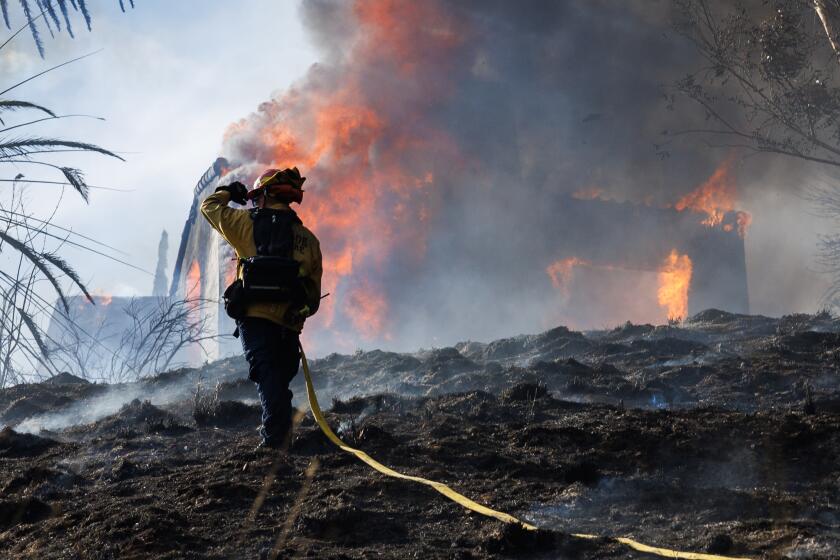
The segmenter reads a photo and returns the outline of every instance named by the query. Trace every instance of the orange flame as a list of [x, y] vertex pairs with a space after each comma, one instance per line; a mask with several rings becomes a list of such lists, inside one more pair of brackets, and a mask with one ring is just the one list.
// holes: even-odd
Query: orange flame
[[237, 258], [232, 258], [227, 260], [223, 266], [224, 268], [223, 274], [224, 274], [225, 287], [226, 287], [233, 283], [237, 279], [238, 263]]
[[185, 279], [185, 299], [190, 300], [195, 300], [201, 296], [201, 270], [198, 260], [193, 259]]
[[[354, 288], [348, 295], [348, 303], [355, 311], [351, 316], [352, 323], [361, 334], [369, 338], [378, 335], [382, 335], [385, 328], [388, 308], [387, 302], [384, 296], [368, 286]], [[384, 333], [385, 339], [389, 338], [388, 334]]]
[[737, 226], [740, 237], [744, 238], [748, 229], [751, 224], [752, 220], [752, 216], [748, 213], [743, 211], [738, 211], [736, 217]]
[[564, 296], [568, 297], [568, 293], [574, 267], [579, 266], [588, 266], [590, 263], [577, 257], [571, 257], [559, 260], [552, 263], [546, 268], [546, 272], [549, 276], [554, 287], [559, 290]]
[[[733, 172], [734, 158], [729, 156], [706, 181], [697, 188], [680, 199], [674, 206], [677, 211], [689, 210], [706, 214], [706, 218], [700, 222], [709, 227], [715, 227], [721, 225], [726, 213], [734, 210], [737, 199], [737, 188]], [[751, 217], [747, 212], [739, 211], [736, 216], [738, 232], [741, 237], [745, 236]], [[732, 231], [733, 226], [726, 223], [723, 227], [724, 231]]]
[[[393, 254], [419, 262], [425, 253], [430, 220], [438, 204], [433, 194], [435, 161], [452, 170], [462, 163], [454, 140], [423, 116], [424, 109], [448, 96], [449, 81], [420, 79], [430, 75], [445, 75], [454, 60], [451, 51], [462, 43], [465, 29], [455, 16], [440, 7], [438, 1], [388, 0], [356, 0], [351, 6], [345, 5], [356, 21], [357, 39], [339, 66], [313, 67], [303, 88], [295, 88], [261, 106], [258, 114], [229, 127], [225, 140], [241, 146], [260, 146], [247, 155], [266, 167], [300, 167], [309, 178], [306, 198], [298, 211], [305, 224], [319, 236], [324, 253], [322, 291], [334, 294], [324, 301], [315, 327], [332, 327], [337, 316], [349, 321], [363, 336], [370, 339], [388, 332], [389, 301], [379, 275]], [[370, 90], [369, 74], [392, 75], [405, 97], [390, 99]]]
[[101, 292], [97, 290], [92, 295], [94, 302], [98, 305], [103, 306], [107, 306], [111, 304], [113, 300], [113, 295], [106, 292]]
[[609, 200], [602, 189], [598, 187], [592, 186], [576, 190], [571, 196], [576, 199], [583, 200]]
[[663, 263], [658, 273], [658, 290], [657, 294], [659, 304], [667, 309], [667, 316], [669, 320], [678, 320], [686, 317], [688, 313], [688, 293], [692, 275], [692, 263], [688, 255], [680, 255], [675, 248], [670, 253]]

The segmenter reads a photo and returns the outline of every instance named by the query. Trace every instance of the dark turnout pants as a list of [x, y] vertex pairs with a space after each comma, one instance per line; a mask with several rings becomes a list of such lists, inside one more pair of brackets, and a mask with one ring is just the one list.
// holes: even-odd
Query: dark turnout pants
[[244, 352], [249, 365], [249, 378], [256, 383], [262, 407], [262, 425], [260, 432], [265, 442], [271, 445], [281, 445], [290, 433], [292, 426], [292, 393], [289, 389], [289, 384], [298, 372], [300, 362], [299, 339], [298, 333], [266, 319], [247, 317], [237, 322]]

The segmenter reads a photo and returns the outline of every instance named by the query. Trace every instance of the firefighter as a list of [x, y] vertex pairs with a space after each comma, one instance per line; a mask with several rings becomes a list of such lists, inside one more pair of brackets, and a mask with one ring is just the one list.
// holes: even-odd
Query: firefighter
[[[237, 278], [225, 293], [225, 304], [228, 314], [236, 320], [237, 330], [249, 367], [249, 378], [256, 383], [262, 407], [261, 443], [257, 448], [287, 448], [291, 436], [293, 411], [289, 384], [297, 373], [300, 363], [299, 336], [306, 318], [317, 312], [320, 300], [322, 261], [319, 242], [313, 233], [305, 227], [290, 206], [291, 202], [302, 203], [304, 179], [296, 167], [289, 169], [269, 169], [258, 178], [250, 191], [238, 181], [220, 187], [202, 202], [201, 211], [210, 224], [233, 248], [238, 259]], [[252, 209], [235, 209], [228, 206], [231, 201], [243, 206], [251, 200]], [[251, 283], [266, 282], [272, 285], [272, 289], [257, 290]]]

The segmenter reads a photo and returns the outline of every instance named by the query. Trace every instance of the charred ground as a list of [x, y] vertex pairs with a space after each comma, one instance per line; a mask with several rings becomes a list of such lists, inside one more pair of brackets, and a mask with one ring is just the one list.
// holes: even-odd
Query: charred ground
[[[706, 311], [679, 326], [628, 325], [609, 331], [578, 333], [561, 327], [538, 335], [403, 354], [375, 351], [313, 360], [313, 373], [329, 422], [344, 439], [397, 470], [445, 482], [470, 497], [545, 528], [540, 533], [526, 533], [467, 512], [428, 488], [383, 477], [325, 441], [309, 414], [304, 416], [288, 455], [254, 452], [259, 411], [239, 357], [123, 386], [90, 385], [70, 376], [0, 391], [0, 422], [10, 425], [0, 433], [0, 552], [11, 557], [56, 558], [258, 558], [272, 555], [332, 558], [485, 558], [503, 556], [541, 558], [612, 558], [647, 557], [607, 540], [586, 541], [567, 536], [575, 532], [631, 537], [657, 546], [759, 558], [833, 558], [840, 547], [840, 389], [840, 322], [826, 315], [770, 318]], [[296, 379], [296, 397], [304, 395], [301, 379]]]

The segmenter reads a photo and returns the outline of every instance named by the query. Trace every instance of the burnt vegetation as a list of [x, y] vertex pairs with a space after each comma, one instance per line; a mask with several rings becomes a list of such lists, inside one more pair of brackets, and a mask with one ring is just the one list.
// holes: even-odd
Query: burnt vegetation
[[[326, 419], [344, 440], [398, 471], [447, 483], [469, 497], [540, 526], [536, 534], [468, 512], [425, 487], [380, 476], [326, 440], [306, 408], [302, 378], [292, 382], [301, 417], [288, 453], [254, 451], [259, 409], [244, 359], [237, 357], [113, 387], [65, 378], [0, 391], [0, 421], [13, 425], [0, 434], [0, 487], [7, 510], [0, 533], [0, 547], [14, 554], [35, 551], [43, 558], [61, 557], [71, 542], [81, 557], [240, 557], [283, 558], [309, 554], [324, 558], [411, 557], [448, 558], [647, 558], [613, 541], [572, 538], [571, 533], [629, 537], [652, 545], [739, 557], [831, 559], [838, 546], [836, 489], [840, 426], [840, 323], [828, 314], [794, 315], [776, 319], [710, 310], [691, 317], [680, 326], [627, 325], [584, 334], [563, 328], [486, 343], [471, 342], [409, 354], [377, 351], [330, 355], [312, 362], [316, 390], [323, 403], [332, 403]], [[78, 411], [100, 407], [99, 415], [80, 418]]]

